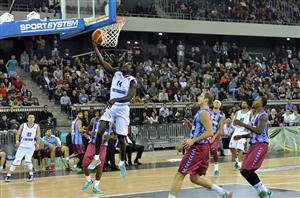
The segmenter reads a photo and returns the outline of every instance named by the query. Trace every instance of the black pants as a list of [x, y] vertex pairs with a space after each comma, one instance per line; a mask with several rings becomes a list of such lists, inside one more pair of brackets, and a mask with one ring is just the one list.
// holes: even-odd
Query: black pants
[[128, 162], [132, 162], [131, 161], [132, 152], [137, 152], [136, 158], [135, 160], [141, 159], [143, 151], [144, 151], [144, 146], [135, 144], [128, 144], [126, 147], [126, 151], [128, 158]]
[[108, 142], [107, 151], [106, 160], [106, 164], [108, 164], [108, 161], [111, 167], [115, 167], [116, 166], [115, 163], [115, 141], [110, 139]]

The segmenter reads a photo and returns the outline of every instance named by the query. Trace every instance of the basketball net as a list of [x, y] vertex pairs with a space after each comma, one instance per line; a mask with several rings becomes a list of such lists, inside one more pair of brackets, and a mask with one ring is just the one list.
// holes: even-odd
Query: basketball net
[[106, 47], [116, 47], [118, 44], [118, 39], [123, 26], [124, 26], [125, 22], [125, 21], [123, 17], [118, 17], [116, 23], [115, 23], [111, 25], [106, 26], [99, 28], [101, 30], [103, 38], [103, 43], [102, 41], [101, 46]]

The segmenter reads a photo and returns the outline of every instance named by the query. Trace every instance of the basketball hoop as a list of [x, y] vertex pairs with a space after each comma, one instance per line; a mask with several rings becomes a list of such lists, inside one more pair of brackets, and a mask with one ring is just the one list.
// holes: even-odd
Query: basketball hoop
[[115, 23], [111, 25], [106, 26], [99, 28], [101, 30], [103, 37], [103, 41], [101, 44], [101, 46], [106, 47], [116, 47], [118, 43], [118, 38], [122, 28], [124, 26], [125, 22], [124, 18], [122, 17], [118, 17], [116, 23]]

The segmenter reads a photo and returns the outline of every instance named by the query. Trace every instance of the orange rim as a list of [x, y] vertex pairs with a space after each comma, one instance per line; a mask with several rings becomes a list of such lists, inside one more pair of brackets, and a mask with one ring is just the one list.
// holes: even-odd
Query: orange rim
[[117, 17], [116, 22], [117, 23], [124, 23], [125, 21], [124, 17]]

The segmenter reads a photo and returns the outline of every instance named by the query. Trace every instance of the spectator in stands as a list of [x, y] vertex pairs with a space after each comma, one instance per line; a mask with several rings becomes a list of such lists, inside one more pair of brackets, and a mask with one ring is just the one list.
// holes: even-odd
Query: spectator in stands
[[6, 67], [8, 72], [8, 76], [11, 77], [15, 78], [17, 75], [17, 70], [18, 62], [19, 61], [15, 60], [15, 55], [12, 55], [10, 60], [7, 62]]
[[56, 119], [53, 115], [52, 112], [49, 112], [48, 107], [48, 105], [44, 105], [44, 109], [43, 110], [40, 114], [39, 119], [40, 117], [39, 122], [39, 123], [48, 124], [46, 123], [51, 123], [53, 127], [56, 127], [57, 124]]
[[168, 122], [168, 118], [170, 114], [170, 111], [167, 107], [166, 103], [165, 102], [161, 108], [160, 107], [159, 114], [159, 118], [158, 118], [160, 123], [164, 123]]
[[17, 75], [16, 78], [17, 79], [13, 81], [13, 85], [15, 89], [17, 92], [21, 91], [21, 90], [25, 84], [21, 79], [20, 76]]
[[298, 125], [299, 127], [300, 123], [300, 114], [298, 112], [297, 108], [294, 108], [293, 112], [294, 118], [293, 123], [294, 121], [294, 125]]
[[280, 115], [278, 114], [277, 113], [276, 109], [272, 108], [274, 109], [271, 109], [271, 111], [269, 115], [269, 122], [272, 127], [279, 127], [281, 122], [282, 122], [282, 119]]
[[47, 71], [44, 71], [43, 73], [43, 77], [41, 77], [41, 82], [40, 82], [43, 89], [43, 90], [48, 91], [49, 89], [51, 80], [50, 80], [51, 78], [49, 76]]
[[62, 62], [64, 66], [71, 64], [72, 56], [69, 51], [69, 49], [65, 49], [65, 51], [62, 57]]
[[158, 117], [156, 111], [152, 111], [151, 115], [149, 119], [149, 123], [152, 124], [156, 124], [160, 121], [158, 121]]
[[87, 94], [86, 93], [85, 89], [81, 89], [81, 91], [79, 95], [79, 103], [82, 104], [87, 104], [89, 102], [89, 98]]
[[8, 74], [7, 69], [7, 68], [5, 64], [4, 65], [4, 61], [1, 57], [0, 59], [0, 74], [3, 74], [3, 77], [6, 78], [7, 76], [7, 72]]
[[158, 96], [159, 103], [160, 102], [165, 102], [169, 101], [169, 97], [167, 93], [165, 88], [163, 88], [160, 92]]
[[147, 92], [148, 92], [150, 97], [152, 101], [158, 101], [158, 97], [157, 97], [159, 93], [159, 91], [156, 86], [155, 83], [156, 82], [152, 82], [151, 86], [148, 90]]
[[126, 140], [126, 150], [128, 161], [128, 165], [130, 166], [134, 165], [132, 163], [132, 154], [133, 152], [137, 152], [136, 159], [135, 157], [134, 163], [135, 165], [139, 165], [143, 164], [138, 161], [141, 159], [144, 149], [144, 147], [145, 146], [136, 144], [136, 142], [133, 137], [132, 133], [131, 132], [127, 135]]
[[36, 41], [37, 45], [37, 58], [39, 59], [43, 57], [45, 53], [45, 51], [46, 41], [41, 37], [43, 36], [39, 36], [38, 40]]
[[8, 92], [7, 88], [6, 88], [4, 83], [1, 83], [0, 86], [0, 94], [2, 95], [3, 99], [6, 99], [7, 97], [7, 90]]
[[56, 82], [61, 83], [63, 80], [63, 73], [61, 69], [59, 68], [61, 67], [57, 67], [55, 71], [53, 73], [54, 78]]
[[134, 10], [136, 14], [143, 14], [144, 13], [144, 9], [143, 8], [140, 1], [138, 1], [136, 6]]
[[79, 104], [79, 99], [77, 91], [74, 89], [72, 92], [72, 93], [70, 97], [71, 103], [74, 104]]
[[184, 62], [185, 54], [185, 47], [182, 41], [179, 41], [179, 43], [177, 47], [177, 58], [178, 64]]
[[220, 91], [218, 95], [218, 99], [221, 101], [222, 101], [226, 99], [227, 99], [227, 95], [223, 87], [220, 89]]
[[162, 43], [162, 40], [159, 40], [159, 44], [158, 42], [157, 47], [158, 60], [162, 61], [164, 57], [165, 58], [167, 55], [167, 46]]
[[294, 108], [294, 106], [289, 100], [285, 106], [285, 110], [287, 110], [292, 111]]
[[62, 159], [66, 168], [70, 168], [69, 163], [68, 165], [69, 157], [69, 148], [66, 146], [62, 146], [59, 138], [53, 135], [52, 134], [52, 127], [51, 125], [47, 125], [46, 127], [46, 131], [45, 135], [42, 139], [43, 145], [44, 143], [44, 148], [43, 152], [45, 157], [50, 157], [51, 162], [50, 167], [51, 170], [55, 169], [55, 158], [58, 157], [64, 157], [64, 159]]
[[293, 123], [295, 118], [294, 114], [291, 114], [293, 113], [289, 110], [285, 110], [285, 113], [281, 116], [283, 116], [283, 122], [285, 126], [292, 126]]
[[22, 55], [21, 53], [20, 62], [21, 66], [25, 72], [28, 72], [29, 70], [29, 56], [26, 51], [23, 51]]
[[69, 109], [71, 105], [71, 101], [69, 97], [69, 95], [68, 97], [66, 90], [65, 92], [64, 90], [63, 95], [60, 99], [60, 101], [61, 109], [69, 114], [69, 112], [70, 114]]
[[10, 124], [6, 114], [2, 114], [0, 122], [0, 129], [1, 131], [5, 130], [9, 130], [10, 128]]
[[29, 68], [31, 78], [35, 81], [37, 81], [39, 77], [40, 73], [40, 69], [36, 61], [32, 60], [31, 62], [30, 69]]

